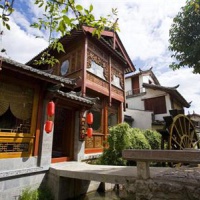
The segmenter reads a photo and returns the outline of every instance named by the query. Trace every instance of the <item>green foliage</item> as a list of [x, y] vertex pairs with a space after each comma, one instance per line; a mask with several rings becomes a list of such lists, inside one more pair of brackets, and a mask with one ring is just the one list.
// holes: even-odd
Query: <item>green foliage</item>
[[181, 8], [181, 10], [174, 19], [173, 22], [172, 26], [170, 30], [170, 37], [169, 41], [170, 43], [169, 49], [173, 52], [172, 58], [173, 56], [177, 61], [178, 62], [173, 62], [170, 66], [173, 70], [178, 69], [182, 67], [188, 66], [189, 68], [193, 68], [193, 72], [196, 73], [200, 73], [200, 22], [200, 0], [188, 0], [185, 6]]
[[131, 128], [131, 144], [130, 148], [133, 149], [151, 149], [151, 147], [147, 139], [144, 134], [144, 131], [138, 128]]
[[22, 195], [20, 196], [19, 200], [53, 200], [53, 197], [50, 190], [45, 186], [42, 187], [38, 189], [34, 189], [34, 190], [30, 188], [26, 188], [26, 189], [22, 191]]
[[20, 195], [20, 200], [38, 200], [38, 195], [39, 197], [38, 192], [38, 190], [31, 190], [30, 188], [26, 188], [28, 189], [23, 190], [21, 197]]
[[122, 157], [122, 151], [125, 149], [158, 149], [160, 148], [161, 138], [160, 134], [155, 131], [149, 130], [142, 130], [138, 128], [132, 128], [126, 123], [122, 123], [117, 125], [110, 128], [109, 133], [110, 133], [108, 137], [108, 148], [105, 148], [103, 153], [101, 157], [97, 160], [96, 164], [111, 165], [125, 165], [128, 163]]
[[[64, 49], [61, 43], [57, 43], [59, 41], [52, 36], [59, 35], [65, 36], [63, 35], [69, 34], [72, 29], [77, 29], [82, 27], [82, 25], [85, 25], [96, 28], [92, 34], [100, 37], [101, 33], [105, 28], [109, 28], [115, 31], [119, 30], [118, 25], [112, 16], [116, 16], [118, 10], [112, 10], [112, 14], [105, 17], [101, 17], [97, 20], [92, 12], [94, 10], [92, 5], [89, 6], [89, 8], [84, 8], [81, 4], [77, 4], [75, 0], [56, 0], [58, 1], [52, 0], [35, 0], [35, 4], [39, 7], [44, 7], [45, 12], [42, 18], [39, 18], [38, 21], [32, 24], [32, 27], [36, 28], [40, 30], [49, 30], [49, 42], [54, 44], [49, 46], [49, 50], [52, 48], [57, 50], [59, 52], [64, 52]], [[54, 58], [46, 58], [41, 61], [37, 61], [34, 63], [39, 64], [44, 63], [52, 65], [58, 61]]]
[[130, 136], [131, 130], [130, 126], [126, 123], [122, 123], [120, 124], [119, 124], [110, 128], [109, 131], [109, 135], [108, 140], [109, 146], [111, 149], [115, 149], [119, 151], [121, 151], [126, 148], [129, 148], [131, 144], [130, 141]]
[[104, 149], [104, 151], [102, 155], [98, 160], [97, 158], [96, 164], [105, 165], [110, 165], [125, 166], [127, 162], [127, 161], [122, 158], [122, 152], [115, 149], [109, 148], [108, 149]]
[[41, 186], [38, 190], [38, 196], [39, 196], [38, 200], [53, 200], [54, 199], [52, 193], [48, 187], [46, 186]]
[[122, 150], [130, 147], [131, 143], [130, 142], [130, 126], [126, 123], [121, 123], [123, 124], [119, 124], [110, 128], [109, 133], [108, 140], [108, 144], [109, 148], [105, 149], [104, 150], [104, 151], [98, 162], [99, 164], [110, 165], [126, 165], [126, 161], [122, 159]]
[[[117, 13], [117, 9], [112, 9], [111, 13], [104, 17], [102, 16], [98, 19], [94, 17], [93, 10], [93, 6], [91, 5], [87, 8], [85, 8], [74, 0], [34, 0], [35, 4], [39, 8], [43, 8], [44, 12], [42, 17], [38, 18], [36, 22], [32, 23], [31, 27], [38, 29], [42, 31], [49, 31], [49, 42], [50, 46], [42, 56], [40, 60], [36, 60], [34, 63], [38, 65], [43, 64], [51, 65], [52, 66], [58, 62], [56, 58], [49, 54], [51, 49], [55, 50], [55, 48], [58, 52], [64, 52], [63, 44], [59, 43], [57, 37], [63, 36], [70, 33], [71, 29], [78, 29], [85, 25], [95, 28], [93, 35], [100, 37], [102, 32], [106, 27], [114, 31], [119, 30], [118, 24], [116, 19]], [[8, 23], [9, 19], [9, 15], [14, 11], [12, 7], [9, 2], [5, 3], [0, 1], [0, 8], [2, 8], [2, 14], [0, 14], [0, 18], [2, 18], [2, 23], [7, 29], [11, 29]], [[35, 36], [38, 38], [39, 36]]]
[[160, 149], [161, 147], [161, 134], [156, 131], [149, 130], [145, 130], [144, 133], [144, 135], [148, 141], [150, 146], [151, 146], [151, 149]]

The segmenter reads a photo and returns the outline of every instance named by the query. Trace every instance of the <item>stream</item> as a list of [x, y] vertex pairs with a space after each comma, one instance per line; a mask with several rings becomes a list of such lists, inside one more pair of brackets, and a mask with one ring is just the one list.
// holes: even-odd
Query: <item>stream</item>
[[120, 200], [120, 198], [118, 194], [118, 192], [114, 191], [100, 192], [94, 191], [96, 192], [91, 192], [86, 194], [86, 195], [78, 197], [75, 199], [73, 200]]

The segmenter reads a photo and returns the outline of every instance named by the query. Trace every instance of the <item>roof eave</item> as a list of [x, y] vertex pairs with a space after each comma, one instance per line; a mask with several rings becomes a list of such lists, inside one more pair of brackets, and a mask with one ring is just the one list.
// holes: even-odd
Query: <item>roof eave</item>
[[165, 91], [166, 92], [173, 96], [174, 96], [175, 99], [183, 105], [183, 107], [189, 108], [190, 106], [190, 105], [180, 93], [176, 90], [177, 86], [169, 88], [170, 87], [164, 87], [162, 86], [149, 84], [143, 83], [143, 87], [152, 89], [157, 90]]

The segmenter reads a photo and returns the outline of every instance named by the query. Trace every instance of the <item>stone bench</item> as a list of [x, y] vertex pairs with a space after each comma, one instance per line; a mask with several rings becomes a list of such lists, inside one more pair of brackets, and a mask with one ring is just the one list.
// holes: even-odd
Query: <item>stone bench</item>
[[167, 162], [186, 163], [196, 163], [196, 164], [200, 163], [200, 150], [193, 149], [177, 150], [141, 150], [132, 149], [128, 150], [123, 150], [122, 155], [123, 158], [127, 160], [136, 161], [137, 163], [137, 177], [141, 179], [146, 179], [150, 178], [150, 172], [149, 163], [154, 161], [159, 162]]

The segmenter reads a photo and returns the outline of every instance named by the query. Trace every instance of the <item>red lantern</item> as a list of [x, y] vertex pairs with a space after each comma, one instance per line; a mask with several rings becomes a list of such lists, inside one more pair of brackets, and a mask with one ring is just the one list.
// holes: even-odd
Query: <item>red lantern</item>
[[50, 101], [47, 106], [47, 115], [50, 117], [54, 115], [55, 113], [55, 103], [52, 101]]
[[91, 125], [93, 122], [93, 115], [90, 111], [87, 115], [87, 124]]
[[45, 124], [45, 129], [46, 133], [50, 133], [52, 131], [53, 127], [53, 122], [48, 120], [47, 120]]
[[93, 129], [91, 127], [87, 129], [87, 135], [89, 138], [92, 137], [93, 133]]

